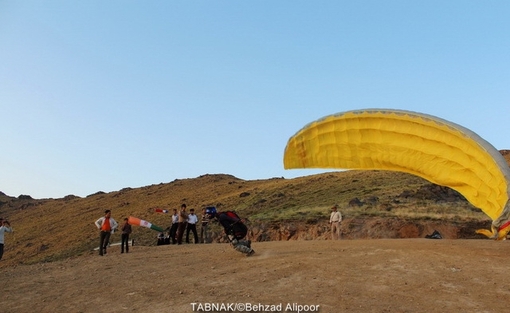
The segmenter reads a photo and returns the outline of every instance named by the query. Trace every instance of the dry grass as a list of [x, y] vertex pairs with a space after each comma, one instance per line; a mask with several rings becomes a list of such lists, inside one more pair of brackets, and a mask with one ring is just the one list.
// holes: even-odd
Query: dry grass
[[[184, 203], [198, 211], [208, 205], [215, 205], [220, 210], [235, 210], [254, 223], [261, 221], [306, 220], [328, 218], [329, 208], [336, 203], [340, 205], [345, 216], [381, 216], [431, 219], [483, 220], [488, 218], [482, 213], [473, 208], [465, 201], [442, 203], [425, 199], [400, 199], [399, 195], [406, 191], [415, 191], [431, 183], [417, 177], [401, 173], [377, 171], [350, 171], [326, 173], [292, 179], [274, 178], [265, 180], [247, 181], [228, 175], [205, 175], [192, 179], [184, 179], [138, 188], [126, 188], [116, 192], [104, 193], [100, 192], [83, 198], [70, 196], [60, 199], [29, 200], [15, 199], [0, 195], [0, 215], [9, 218], [15, 230], [14, 234], [6, 236], [6, 251], [3, 265], [26, 264], [56, 260], [88, 254], [97, 245], [98, 237], [94, 221], [103, 215], [104, 209], [112, 209], [113, 217], [119, 222], [131, 215], [165, 228], [171, 225], [170, 214], [155, 213], [155, 208], [174, 209]], [[155, 243], [156, 232], [143, 228], [135, 228], [134, 236], [139, 244], [148, 245]], [[358, 208], [347, 205], [355, 197], [366, 204]], [[120, 241], [120, 234], [113, 234], [112, 242]], [[376, 203], [370, 204], [369, 199], [378, 198]]]

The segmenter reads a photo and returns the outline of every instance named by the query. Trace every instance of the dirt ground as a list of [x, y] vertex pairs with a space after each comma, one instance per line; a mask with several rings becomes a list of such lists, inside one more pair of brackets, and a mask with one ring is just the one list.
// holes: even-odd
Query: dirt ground
[[[191, 312], [460, 312], [502, 312], [507, 310], [510, 297], [510, 282], [507, 278], [510, 268], [508, 258], [510, 248], [509, 241], [473, 240], [391, 239], [373, 239], [369, 240], [329, 240], [262, 242], [252, 243], [257, 253], [249, 258], [237, 252], [227, 244], [218, 244], [144, 247], [135, 245], [128, 254], [120, 254], [120, 247], [111, 247], [107, 256], [101, 257], [92, 252], [88, 255], [59, 262], [11, 267], [0, 266], [2, 275], [1, 312]], [[213, 309], [212, 304], [219, 306], [219, 310]]]

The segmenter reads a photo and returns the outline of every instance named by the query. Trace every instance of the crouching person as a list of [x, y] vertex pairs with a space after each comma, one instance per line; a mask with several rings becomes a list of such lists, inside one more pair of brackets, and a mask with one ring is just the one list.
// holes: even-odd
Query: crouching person
[[249, 256], [253, 255], [255, 252], [251, 247], [251, 241], [243, 239], [246, 237], [248, 231], [247, 227], [236, 213], [231, 211], [217, 212], [216, 207], [208, 207], [205, 212], [209, 219], [215, 218], [223, 227], [226, 235], [229, 241], [234, 249]]

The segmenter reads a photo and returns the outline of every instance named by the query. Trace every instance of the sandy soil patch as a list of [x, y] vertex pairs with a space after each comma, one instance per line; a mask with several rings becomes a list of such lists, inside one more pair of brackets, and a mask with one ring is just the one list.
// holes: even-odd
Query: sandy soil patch
[[256, 254], [251, 257], [246, 257], [230, 248], [229, 244], [184, 245], [178, 246], [132, 247], [130, 254], [120, 254], [120, 247], [112, 247], [107, 255], [102, 257], [95, 254], [53, 263], [8, 267], [2, 266], [2, 312], [189, 312], [206, 311], [209, 304], [225, 305], [225, 312], [242, 312], [231, 309], [231, 304], [244, 306], [246, 313], [250, 305], [259, 307], [263, 313], [278, 310], [285, 312], [297, 312], [299, 308], [325, 313], [330, 312], [502, 312], [507, 310], [510, 297], [510, 282], [505, 278], [510, 271], [508, 256], [510, 252], [509, 242], [482, 240], [380, 239], [369, 240], [257, 242], [253, 244]]

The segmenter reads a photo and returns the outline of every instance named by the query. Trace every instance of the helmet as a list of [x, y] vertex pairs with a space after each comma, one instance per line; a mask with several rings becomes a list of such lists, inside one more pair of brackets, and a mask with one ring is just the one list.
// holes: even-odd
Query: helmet
[[205, 214], [209, 216], [209, 218], [214, 218], [216, 216], [217, 212], [216, 208], [214, 207], [206, 207]]

